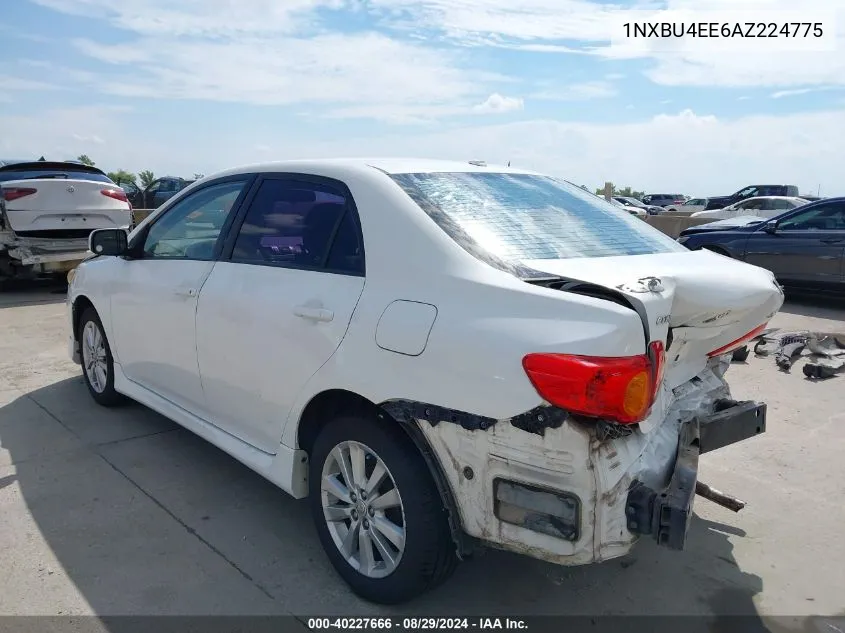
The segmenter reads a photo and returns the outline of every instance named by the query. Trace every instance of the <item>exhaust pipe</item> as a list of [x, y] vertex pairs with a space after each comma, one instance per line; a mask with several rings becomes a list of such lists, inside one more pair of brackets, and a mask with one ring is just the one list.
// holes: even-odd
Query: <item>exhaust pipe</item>
[[735, 512], [738, 512], [746, 506], [746, 502], [713, 488], [699, 480], [696, 484], [696, 494], [701, 496], [719, 505]]

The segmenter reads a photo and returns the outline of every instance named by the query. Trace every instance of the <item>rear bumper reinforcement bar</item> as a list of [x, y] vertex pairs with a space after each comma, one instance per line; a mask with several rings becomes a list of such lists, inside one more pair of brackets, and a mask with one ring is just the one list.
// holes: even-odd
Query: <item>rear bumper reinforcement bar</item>
[[717, 403], [716, 412], [706, 417], [692, 419], [682, 423], [679, 436], [678, 448], [673, 471], [668, 484], [663, 490], [657, 491], [636, 480], [630, 489], [627, 497], [626, 511], [628, 528], [632, 533], [653, 536], [658, 544], [673, 549], [680, 550], [684, 548], [692, 513], [698, 475], [698, 461], [700, 455], [758, 435], [765, 432], [766, 416], [766, 404], [749, 401], [741, 402], [726, 400]]

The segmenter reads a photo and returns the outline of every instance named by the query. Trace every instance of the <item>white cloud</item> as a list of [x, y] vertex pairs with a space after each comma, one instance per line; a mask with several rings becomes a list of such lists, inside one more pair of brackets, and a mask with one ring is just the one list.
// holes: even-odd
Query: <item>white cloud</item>
[[838, 86], [830, 87], [820, 86], [822, 87], [810, 88], [805, 88], [779, 91], [772, 94], [770, 98], [776, 99], [813, 93], [834, 90], [841, 90], [845, 87]]
[[82, 143], [91, 143], [99, 145], [103, 145], [106, 141], [97, 135], [86, 136], [74, 133], [71, 134], [73, 139]]
[[[62, 75], [117, 96], [240, 102], [265, 105], [301, 105], [322, 109], [318, 116], [372, 118], [390, 122], [419, 123], [463, 113], [492, 94], [501, 93], [509, 78], [469, 67], [467, 47], [499, 47], [548, 52], [550, 56], [577, 53], [610, 60], [650, 60], [645, 76], [657, 84], [676, 86], [770, 87], [781, 90], [827, 85], [845, 85], [845, 57], [833, 50], [797, 53], [773, 50], [799, 40], [748, 40], [742, 56], [724, 49], [733, 40], [684, 37], [668, 45], [623, 37], [622, 24], [657, 10], [687, 11], [686, 16], [728, 16], [752, 6], [755, 16], [773, 16], [796, 9], [792, 0], [635, 0], [629, 6], [586, 0], [283, 0], [32, 0], [40, 4], [70, 14], [87, 16], [137, 36], [123, 45], [78, 39], [74, 45], [88, 56], [115, 65], [115, 73], [102, 78], [83, 72]], [[572, 100], [614, 96], [613, 82], [624, 75], [611, 71], [600, 80], [540, 92], [537, 98]], [[383, 31], [330, 30], [324, 17], [333, 13], [335, 21], [355, 10], [376, 18]], [[845, 0], [805, 0], [800, 10], [807, 21], [845, 6]], [[845, 48], [845, 30], [834, 35], [830, 27], [824, 46]]]
[[520, 98], [510, 97], [504, 96], [498, 93], [493, 93], [483, 102], [473, 107], [473, 111], [481, 113], [492, 113], [497, 114], [520, 110], [524, 110], [524, 101]]
[[[486, 0], [482, 3], [472, 0], [369, 0], [370, 4], [388, 11], [387, 23], [395, 19], [398, 11], [403, 25], [438, 31], [458, 43], [467, 39], [493, 46], [552, 52], [578, 50], [609, 59], [651, 59], [655, 63], [646, 76], [655, 83], [673, 86], [784, 86], [826, 84], [845, 84], [845, 57], [838, 52], [845, 48], [845, 28], [836, 29], [830, 18], [837, 10], [841, 16], [845, 10], [845, 0], [804, 0], [799, 11], [792, 0], [658, 0], [634, 3], [633, 8], [584, 0]], [[757, 39], [684, 37], [672, 42], [626, 38], [622, 24], [641, 19], [658, 9], [674, 13], [654, 14], [655, 19], [721, 21], [742, 15], [744, 20], [771, 22], [789, 15], [788, 21], [824, 22], [826, 31], [822, 38], [769, 38]], [[769, 73], [762, 69], [777, 69]]]
[[31, 91], [56, 90], [57, 86], [43, 82], [31, 80], [13, 76], [4, 75], [0, 75], [0, 85], [3, 91]]
[[480, 99], [486, 86], [478, 85], [474, 73], [455, 68], [447, 54], [415, 44], [401, 42], [376, 33], [353, 35], [327, 34], [309, 38], [241, 38], [236, 40], [202, 41], [151, 38], [120, 45], [106, 45], [86, 40], [75, 42], [79, 49], [98, 60], [132, 66], [131, 79], [123, 75], [103, 84], [102, 89], [114, 95], [134, 97], [197, 99], [271, 105], [316, 104], [341, 112], [355, 112], [357, 116], [383, 116], [386, 106], [398, 116], [423, 108], [454, 106]]
[[[234, 132], [225, 138], [196, 129], [185, 129], [175, 141], [164, 144], [129, 125], [123, 112], [100, 107], [43, 112], [24, 117], [0, 117], [0, 154], [22, 156], [43, 154], [65, 159], [86, 152], [103, 168], [151, 169], [157, 173], [210, 174], [221, 169], [262, 160], [301, 157], [400, 155], [507, 163], [559, 175], [579, 184], [597, 186], [607, 180], [641, 189], [678, 190], [691, 195], [727, 194], [753, 182], [773, 181], [797, 184], [803, 191], [814, 190], [820, 183], [826, 195], [844, 194], [839, 159], [845, 139], [845, 110], [778, 116], [755, 116], [729, 121], [687, 110], [624, 124], [594, 124], [540, 120], [494, 125], [427, 129], [419, 134], [401, 133], [363, 136], [327, 142], [291, 139], [284, 129], [266, 131], [258, 138]], [[77, 141], [72, 134], [90, 138], [100, 136], [105, 144]]]
[[533, 99], [560, 101], [578, 101], [612, 97], [617, 95], [618, 91], [614, 85], [608, 81], [588, 81], [558, 88], [549, 88], [532, 95]]
[[141, 155], [150, 155], [154, 152], [163, 153], [162, 147], [142, 134], [138, 135], [132, 127], [125, 124], [122, 118], [127, 112], [127, 108], [91, 105], [86, 107], [45, 109], [33, 115], [0, 116], [0, 128], [5, 132], [0, 137], [0, 154], [25, 157], [30, 156], [44, 156], [61, 160], [72, 158], [84, 153], [92, 155], [98, 164], [102, 163], [109, 169], [122, 166], [137, 152]]
[[74, 15], [103, 17], [121, 29], [149, 36], [199, 36], [236, 38], [245, 34], [263, 34], [275, 36], [300, 32], [309, 26], [312, 11], [321, 8], [341, 8], [351, 3], [341, 0], [122, 0], [115, 2], [108, 0], [31, 0], [36, 3], [55, 10]]

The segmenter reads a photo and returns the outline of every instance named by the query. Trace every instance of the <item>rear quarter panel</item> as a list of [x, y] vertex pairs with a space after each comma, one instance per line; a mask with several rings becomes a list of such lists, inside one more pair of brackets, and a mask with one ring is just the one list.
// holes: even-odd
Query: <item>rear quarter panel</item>
[[[532, 286], [505, 273], [482, 271], [481, 278], [441, 277], [436, 284], [395, 285], [386, 280], [368, 279], [347, 334], [334, 356], [309, 380], [291, 412], [282, 442], [296, 447], [296, 428], [303, 409], [316, 394], [329, 389], [345, 389], [361, 395], [375, 403], [401, 398], [497, 419], [506, 419], [530, 410], [543, 403], [522, 368], [522, 358], [530, 352], [552, 352], [591, 355], [623, 356], [643, 353], [645, 346], [642, 322], [636, 312], [607, 301]], [[436, 307], [436, 316], [424, 349], [419, 355], [403, 354], [380, 348], [375, 339], [380, 318], [395, 300], [416, 301]]]

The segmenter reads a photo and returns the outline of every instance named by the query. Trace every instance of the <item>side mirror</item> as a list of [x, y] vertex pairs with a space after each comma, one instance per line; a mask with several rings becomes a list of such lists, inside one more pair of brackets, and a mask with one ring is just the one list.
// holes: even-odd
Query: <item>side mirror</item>
[[108, 256], [118, 256], [126, 254], [128, 247], [128, 234], [125, 229], [119, 228], [110, 228], [108, 229], [98, 229], [93, 231], [89, 236], [89, 250], [97, 255]]
[[777, 233], [778, 227], [778, 222], [767, 222], [763, 228], [764, 232], [769, 234], [773, 234]]

